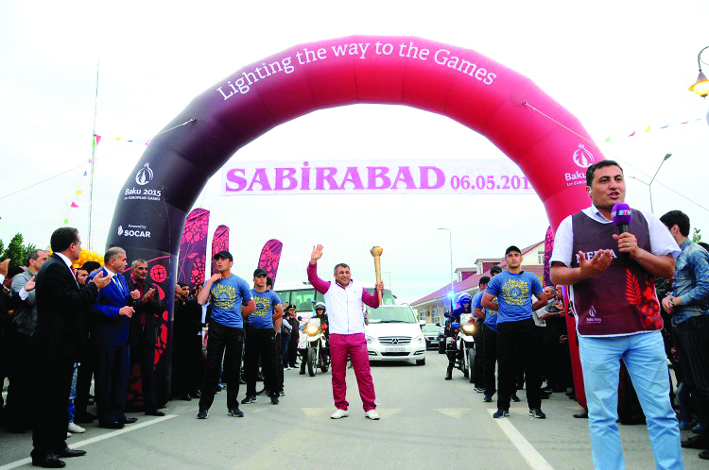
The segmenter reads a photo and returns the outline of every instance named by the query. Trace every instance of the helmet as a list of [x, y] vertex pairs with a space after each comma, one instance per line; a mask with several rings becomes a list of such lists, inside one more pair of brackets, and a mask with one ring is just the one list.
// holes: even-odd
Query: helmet
[[468, 303], [472, 303], [472, 298], [470, 294], [466, 293], [461, 293], [456, 297], [456, 302], [460, 305], [462, 305], [462, 303], [467, 301]]
[[326, 307], [324, 303], [322, 302], [317, 302], [315, 306], [315, 310], [317, 311], [317, 309], [323, 309], [323, 311], [326, 311]]

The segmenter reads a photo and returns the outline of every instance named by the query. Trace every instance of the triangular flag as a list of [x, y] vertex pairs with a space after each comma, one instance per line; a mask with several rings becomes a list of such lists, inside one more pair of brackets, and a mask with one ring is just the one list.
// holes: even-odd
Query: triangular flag
[[635, 135], [635, 131], [631, 133], [628, 137], [631, 137]]
[[686, 124], [690, 121], [685, 121], [680, 123], [683, 125]]
[[605, 142], [609, 142], [611, 138], [611, 136], [608, 136], [605, 140]]
[[77, 190], [76, 195], [81, 195], [82, 193], [82, 191], [81, 190]]
[[146, 141], [145, 140], [145, 145], [148, 146], [150, 141], [150, 140]]
[[660, 129], [664, 129], [670, 126], [670, 124], [666, 124], [668, 125], [662, 126], [661, 125]]
[[647, 133], [651, 131], [651, 127], [649, 124], [647, 128], [645, 131]]
[[83, 176], [87, 176], [87, 172], [85, 169]]
[[96, 146], [97, 145], [100, 143], [101, 137], [100, 135], [95, 135]]
[[116, 137], [115, 140], [120, 141], [121, 138], [120, 137]]
[[133, 141], [134, 140], [131, 139], [127, 140], [127, 142], [132, 143]]
[[63, 222], [65, 224], [63, 225], [68, 225], [68, 220], [66, 217]]
[[88, 163], [92, 163], [92, 159], [90, 159], [89, 158]]
[[74, 202], [72, 202], [71, 207], [72, 208], [78, 208], [79, 206]]

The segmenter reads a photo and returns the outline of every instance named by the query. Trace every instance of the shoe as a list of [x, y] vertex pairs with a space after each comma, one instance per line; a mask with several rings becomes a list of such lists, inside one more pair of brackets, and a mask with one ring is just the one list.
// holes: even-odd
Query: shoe
[[247, 381], [243, 378], [241, 378], [239, 382], [242, 386], [243, 385], [247, 384]]
[[549, 399], [551, 395], [551, 393], [540, 392], [540, 398], [543, 399]]
[[192, 400], [192, 398], [190, 394], [186, 393], [187, 394], [182, 394], [180, 397], [181, 400], [190, 401]]
[[56, 458], [53, 454], [49, 454], [44, 458], [32, 458], [32, 465], [35, 466], [45, 468], [61, 468], [65, 467], [66, 463]]
[[335, 409], [337, 410], [331, 415], [331, 419], [339, 419], [350, 416], [348, 410]]
[[273, 405], [277, 405], [279, 404], [279, 400], [278, 396], [275, 396], [275, 395], [271, 397], [271, 404]]
[[508, 417], [509, 415], [509, 410], [502, 409], [498, 409], [493, 415], [493, 418], [498, 419], [496, 418], [504, 417]]
[[448, 370], [447, 371], [445, 376], [445, 380], [452, 380], [452, 371]]
[[267, 396], [271, 394], [269, 393], [265, 388], [257, 392], [256, 393], [257, 396]]
[[123, 423], [115, 422], [99, 422], [99, 427], [110, 429], [121, 429], [125, 428]]
[[237, 407], [233, 408], [228, 411], [229, 416], [236, 417], [244, 417], [244, 413]]
[[485, 395], [483, 401], [487, 403], [493, 402], [492, 401], [492, 397], [489, 395]]
[[57, 457], [66, 458], [77, 457], [82, 456], [87, 454], [87, 451], [78, 449], [71, 449], [67, 446], [64, 450], [55, 453], [56, 458]]
[[583, 410], [583, 411], [579, 413], [573, 414], [573, 417], [579, 419], [588, 419], [588, 412], [587, 410]]
[[701, 452], [698, 455], [699, 458], [705, 460], [709, 460], [709, 450], [705, 450]]
[[680, 421], [679, 426], [680, 430], [689, 430], [693, 428], [693, 427], [696, 423], [693, 421], [687, 422], [689, 421]]
[[702, 423], [698, 423], [692, 428], [692, 432], [698, 434], [702, 432], [703, 428]]
[[380, 418], [376, 411], [377, 410], [370, 410], [365, 413], [365, 417], [371, 420], [379, 420]]
[[510, 396], [512, 397], [510, 397], [513, 402], [520, 402], [520, 398], [518, 397], [516, 393], [515, 393]]
[[207, 419], [208, 415], [208, 409], [200, 409], [197, 415], [197, 419]]
[[476, 387], [474, 388], [475, 392], [480, 393], [484, 393], [484, 388], [482, 387]]
[[301, 369], [299, 373], [299, 375], [305, 375], [305, 371]]
[[695, 436], [681, 442], [681, 448], [701, 449], [705, 449], [703, 450], [709, 449], [709, 440], [701, 436]]
[[138, 419], [134, 417], [120, 417], [116, 419], [117, 422], [123, 424], [132, 424], [138, 421]]
[[72, 437], [72, 433], [71, 432], [67, 432], [67, 434], [66, 438], [68, 439]]
[[163, 411], [159, 410], [147, 410], [149, 411], [145, 411], [145, 415], [155, 416], [159, 416], [160, 417], [165, 416], [165, 414]]
[[224, 389], [223, 385], [218, 385], [215, 389], [215, 393], [220, 392]]
[[529, 409], [529, 415], [535, 418], [540, 419], [544, 419], [546, 418], [546, 414], [539, 408]]
[[241, 404], [249, 404], [256, 403], [257, 399], [256, 400], [256, 396], [251, 396], [247, 395], [241, 402]]
[[68, 431], [72, 433], [84, 433], [86, 429], [78, 425], [73, 422], [70, 422], [68, 426]]
[[97, 417], [91, 413], [87, 412], [85, 413], [77, 414], [75, 417], [74, 422], [78, 424], [87, 424], [91, 423], [95, 421]]
[[285, 393], [282, 389], [279, 393], [279, 396], [285, 396]]
[[202, 396], [201, 392], [200, 390], [196, 390], [195, 392], [190, 395], [194, 398], [201, 398]]

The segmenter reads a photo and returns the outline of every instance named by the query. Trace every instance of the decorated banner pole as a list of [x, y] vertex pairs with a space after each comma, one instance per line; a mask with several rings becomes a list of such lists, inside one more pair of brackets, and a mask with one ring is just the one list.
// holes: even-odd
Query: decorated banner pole
[[[374, 259], [376, 283], [380, 283], [382, 281], [381, 272], [381, 265], [380, 261], [381, 255], [383, 251], [382, 247], [378, 246], [374, 246], [370, 251]], [[382, 291], [377, 289], [379, 304], [382, 305]]]

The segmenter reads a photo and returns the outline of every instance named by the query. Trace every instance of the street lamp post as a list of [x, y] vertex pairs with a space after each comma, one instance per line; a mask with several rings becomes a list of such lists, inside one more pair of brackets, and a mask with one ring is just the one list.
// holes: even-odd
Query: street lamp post
[[630, 177], [648, 186], [649, 191], [649, 195], [651, 207], [651, 212], [654, 213], [653, 201], [652, 196], [652, 185], [656, 177], [663, 165], [665, 161], [669, 159], [673, 154], [669, 153], [665, 155], [656, 172], [649, 183], [646, 182], [636, 177], [632, 176]]
[[[449, 240], [450, 262], [450, 266], [451, 282], [450, 286], [451, 292], [449, 293], [453, 294], [454, 277], [453, 264], [452, 241], [452, 230], [448, 228], [438, 228], [438, 230], [443, 230], [448, 231], [449, 235]], [[451, 294], [451, 311], [454, 309], [454, 299]]]
[[695, 83], [689, 87], [689, 90], [695, 92], [699, 97], [705, 98], [709, 93], [709, 80], [704, 74], [702, 70], [702, 63], [701, 56], [703, 52], [709, 48], [709, 45], [700, 50], [697, 59], [698, 63], [699, 73], [698, 77]]

